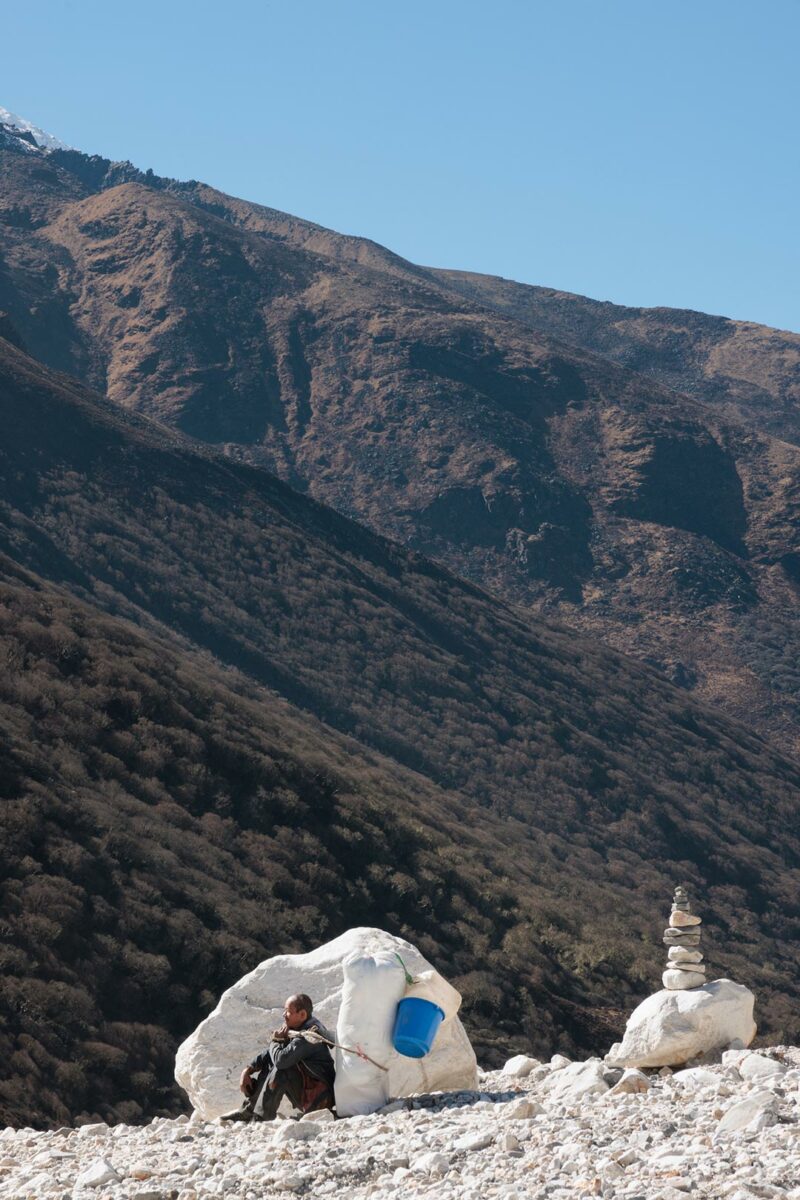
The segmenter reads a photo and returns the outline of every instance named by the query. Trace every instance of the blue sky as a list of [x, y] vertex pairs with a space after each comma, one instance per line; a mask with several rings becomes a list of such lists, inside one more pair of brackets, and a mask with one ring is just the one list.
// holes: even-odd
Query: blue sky
[[0, 103], [76, 146], [181, 178], [199, 178], [227, 191], [381, 243], [417, 262], [493, 273], [627, 304], [689, 307], [800, 331], [800, 241], [798, 237], [800, 0], [526, 0], [402, 0], [276, 0], [218, 2], [86, 0], [41, 0], [32, 6], [5, 7], [0, 55]]

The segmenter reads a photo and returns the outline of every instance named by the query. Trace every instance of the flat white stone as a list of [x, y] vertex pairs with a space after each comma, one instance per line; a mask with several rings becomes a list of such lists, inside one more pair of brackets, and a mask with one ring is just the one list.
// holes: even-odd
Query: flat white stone
[[88, 1124], [78, 1127], [77, 1131], [77, 1136], [81, 1138], [97, 1136], [107, 1136], [110, 1132], [109, 1126], [104, 1123], [96, 1123]]
[[119, 1182], [121, 1177], [109, 1161], [101, 1158], [92, 1163], [87, 1169], [78, 1175], [75, 1182], [76, 1187], [97, 1187], [109, 1183]]
[[615, 1045], [606, 1057], [608, 1064], [620, 1066], [657, 1067], [681, 1064], [702, 1054], [727, 1047], [737, 1039], [745, 1046], [751, 1044], [757, 1030], [753, 1018], [754, 994], [747, 988], [725, 979], [705, 983], [700, 987], [680, 991], [665, 990], [654, 993], [635, 1009], [628, 1021], [622, 1042]]
[[[733, 1133], [751, 1126], [754, 1122], [762, 1120], [765, 1115], [773, 1116], [776, 1103], [776, 1096], [771, 1091], [764, 1090], [755, 1092], [732, 1105], [721, 1118], [717, 1127], [717, 1134]], [[762, 1122], [761, 1127], [766, 1127]]]
[[667, 944], [674, 945], [680, 945], [693, 947], [700, 945], [701, 935], [700, 929], [694, 928], [678, 928], [669, 926], [664, 930], [663, 939]]
[[309, 1141], [318, 1136], [322, 1131], [318, 1123], [311, 1122], [287, 1120], [280, 1123], [275, 1134], [274, 1141], [278, 1143], [293, 1141]]
[[457, 1151], [476, 1151], [484, 1149], [491, 1145], [495, 1139], [492, 1133], [476, 1133], [466, 1135], [458, 1139], [454, 1143], [454, 1149]]
[[679, 928], [684, 927], [691, 927], [698, 926], [702, 923], [702, 919], [698, 916], [678, 909], [672, 911], [669, 921], [670, 926]]
[[667, 970], [677, 970], [687, 972], [691, 972], [705, 975], [707, 968], [706, 964], [701, 962], [697, 963], [691, 962], [668, 962]]
[[681, 990], [699, 987], [706, 983], [706, 976], [700, 972], [675, 969], [666, 969], [662, 975], [662, 982], [665, 989], [670, 990]]
[[[238, 1107], [241, 1101], [238, 1085], [242, 1067], [267, 1045], [271, 1031], [281, 1024], [285, 997], [299, 991], [308, 994], [314, 1003], [314, 1014], [331, 1030], [336, 1028], [342, 998], [344, 961], [356, 957], [399, 953], [411, 975], [417, 978], [429, 971], [427, 987], [435, 983], [433, 967], [413, 945], [384, 931], [370, 928], [356, 928], [308, 953], [268, 958], [224, 993], [215, 1009], [177, 1050], [175, 1078], [188, 1094], [192, 1105], [206, 1121]], [[477, 1089], [477, 1066], [474, 1052], [459, 1017], [452, 1015], [439, 1029], [431, 1052], [422, 1059], [409, 1059], [392, 1050], [384, 1063], [389, 1069], [385, 1083], [387, 1096], [400, 1097], [426, 1092]], [[341, 1067], [345, 1079], [352, 1063], [354, 1071], [361, 1060], [344, 1054]], [[448, 996], [459, 994], [439, 977]], [[391, 1023], [394, 1014], [385, 1014]]]
[[675, 962], [698, 963], [702, 962], [703, 956], [702, 952], [681, 946], [670, 946], [667, 957], [670, 962]]

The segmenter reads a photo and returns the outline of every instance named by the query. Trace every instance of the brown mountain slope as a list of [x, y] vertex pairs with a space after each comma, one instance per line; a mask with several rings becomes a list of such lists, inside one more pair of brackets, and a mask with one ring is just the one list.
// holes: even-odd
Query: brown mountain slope
[[551, 613], [655, 665], [672, 679], [771, 736], [782, 750], [800, 753], [799, 495], [800, 450], [720, 415], [718, 406], [668, 390], [655, 380], [530, 329], [523, 321], [461, 294], [450, 280], [405, 263], [383, 249], [223, 195], [199, 184], [177, 184], [73, 153], [39, 156], [0, 150], [7, 186], [0, 296], [33, 354], [104, 390], [115, 400], [223, 447], [229, 455], [267, 467], [295, 487], [424, 552], [528, 611]]
[[436, 276], [471, 299], [513, 317], [534, 330], [580, 346], [702, 401], [726, 418], [739, 420], [749, 427], [795, 444], [800, 443], [800, 334], [689, 310], [625, 307], [543, 287], [529, 286], [500, 278], [456, 271], [433, 271]]
[[[415, 936], [464, 989], [467, 1021], [485, 1055], [505, 1053], [521, 1023], [526, 1045], [599, 1048], [622, 1009], [649, 988], [657, 972], [660, 911], [678, 877], [702, 895], [712, 963], [757, 988], [762, 1028], [778, 1037], [798, 1037], [796, 1017], [800, 770], [743, 728], [695, 703], [649, 670], [556, 626], [527, 623], [496, 599], [285, 487], [261, 471], [231, 461], [105, 402], [0, 341], [0, 556], [3, 675], [0, 691], [4, 845], [4, 1051], [15, 1077], [1, 1094], [13, 1119], [64, 1119], [64, 1094], [73, 1113], [99, 1094], [101, 1115], [132, 1115], [173, 1105], [165, 1077], [171, 1050], [219, 986], [280, 945], [309, 945], [357, 921], [374, 920]], [[26, 1073], [41, 1081], [42, 1092], [21, 1097], [18, 1082]]]

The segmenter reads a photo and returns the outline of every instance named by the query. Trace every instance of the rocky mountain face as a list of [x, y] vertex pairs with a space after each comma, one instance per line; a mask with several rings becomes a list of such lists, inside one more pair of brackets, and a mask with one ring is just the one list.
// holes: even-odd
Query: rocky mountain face
[[704, 898], [707, 956], [716, 969], [752, 986], [762, 1002], [761, 1025], [781, 1038], [798, 1035], [791, 998], [800, 973], [797, 949], [800, 771], [750, 731], [700, 704], [644, 666], [549, 622], [535, 621], [419, 555], [381, 538], [267, 474], [119, 408], [1, 341], [0, 346], [0, 662], [0, 769], [3, 870], [2, 1051], [9, 1070], [0, 1085], [5, 1120], [62, 1123], [69, 1115], [131, 1120], [180, 1105], [169, 1079], [174, 1048], [227, 985], [270, 952], [311, 947], [355, 924], [373, 923], [412, 938], [465, 995], [464, 1018], [485, 1062], [524, 1047], [596, 1048], [615, 1039], [622, 1015], [659, 977], [659, 944], [652, 917], [679, 878]]
[[435, 271], [436, 275], [467, 297], [510, 316], [535, 330], [589, 350], [697, 399], [721, 415], [796, 445], [800, 442], [800, 334], [688, 310], [625, 307], [551, 289], [520, 284], [500, 278], [455, 271]]
[[0, 218], [0, 300], [31, 354], [104, 392], [114, 401], [219, 447], [231, 458], [266, 468], [295, 488], [430, 556], [528, 613], [551, 614], [655, 667], [680, 686], [747, 722], [785, 752], [800, 753], [799, 617], [800, 558], [797, 336], [693, 313], [625, 309], [503, 281], [419, 268], [379, 247], [228, 196], [195, 182], [179, 183], [73, 151], [38, 152], [9, 130], [0, 149], [3, 185]]

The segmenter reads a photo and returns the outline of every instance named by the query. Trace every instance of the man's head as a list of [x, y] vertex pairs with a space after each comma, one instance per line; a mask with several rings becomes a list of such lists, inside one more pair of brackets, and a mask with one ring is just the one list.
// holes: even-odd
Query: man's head
[[286, 1000], [283, 1014], [285, 1023], [289, 1030], [299, 1030], [311, 1015], [313, 1006], [310, 998], [305, 994], [296, 994], [291, 996]]

